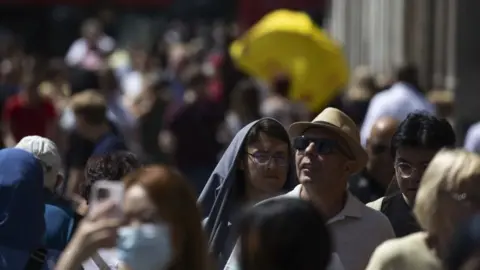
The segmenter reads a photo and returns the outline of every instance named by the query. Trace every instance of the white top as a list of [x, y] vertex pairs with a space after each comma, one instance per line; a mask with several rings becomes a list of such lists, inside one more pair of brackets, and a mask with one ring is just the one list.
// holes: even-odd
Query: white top
[[473, 152], [480, 153], [480, 121], [469, 128], [465, 138], [464, 147], [467, 151]]
[[[340, 270], [344, 269], [351, 270], [364, 270], [372, 253], [378, 245], [389, 239], [394, 238], [393, 228], [387, 218], [381, 213], [369, 208], [355, 198], [352, 194], [348, 193], [347, 201], [344, 208], [334, 217], [328, 220], [326, 224], [331, 232], [335, 249], [328, 270]], [[233, 270], [238, 269], [237, 255], [238, 245], [236, 245], [230, 257], [225, 266], [224, 270]], [[278, 197], [287, 197], [300, 198], [300, 193], [303, 185], [297, 185], [293, 190], [286, 194]]]
[[372, 127], [379, 118], [388, 116], [402, 122], [409, 114], [415, 111], [425, 111], [432, 114], [435, 114], [435, 108], [425, 97], [410, 86], [404, 83], [396, 83], [389, 89], [376, 94], [371, 101], [363, 124], [361, 130], [361, 141], [363, 146], [365, 146], [367, 138], [369, 137]]
[[[71, 67], [80, 65], [88, 69], [97, 69], [100, 61], [99, 57], [89, 50], [86, 39], [80, 38], [75, 41], [70, 47], [67, 53], [65, 60], [66, 64]], [[97, 44], [97, 48], [104, 53], [110, 52], [114, 49], [115, 45], [115, 41], [110, 37], [105, 35], [100, 37]]]

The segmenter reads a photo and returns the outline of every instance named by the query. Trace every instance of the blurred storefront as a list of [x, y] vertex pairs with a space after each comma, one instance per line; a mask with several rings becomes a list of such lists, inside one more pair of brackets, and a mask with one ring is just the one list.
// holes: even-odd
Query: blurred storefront
[[331, 9], [326, 23], [332, 35], [344, 44], [351, 68], [361, 65], [368, 65], [376, 72], [390, 76], [393, 68], [401, 63], [410, 62], [419, 65], [422, 85], [425, 89], [442, 88], [455, 92], [455, 110], [456, 126], [459, 138], [463, 138], [466, 128], [473, 122], [480, 120], [480, 107], [477, 102], [480, 98], [480, 63], [477, 57], [480, 46], [480, 35], [477, 30], [480, 20], [480, 1], [436, 0], [334, 0], [331, 5]]

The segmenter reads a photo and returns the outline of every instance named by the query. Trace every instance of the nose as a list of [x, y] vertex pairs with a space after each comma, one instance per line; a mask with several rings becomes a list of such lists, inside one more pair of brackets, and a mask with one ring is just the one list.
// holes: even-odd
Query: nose
[[311, 141], [305, 150], [306, 155], [307, 154], [311, 154], [312, 155], [316, 154], [315, 143], [312, 142]]

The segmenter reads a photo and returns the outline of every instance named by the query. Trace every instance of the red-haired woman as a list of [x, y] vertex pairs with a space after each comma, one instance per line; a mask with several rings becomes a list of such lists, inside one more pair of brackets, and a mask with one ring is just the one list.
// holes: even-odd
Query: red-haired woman
[[57, 269], [77, 269], [84, 260], [94, 255], [96, 250], [100, 248], [117, 247], [117, 264], [108, 267], [129, 270], [204, 270], [208, 269], [206, 244], [201, 225], [201, 216], [197, 208], [194, 193], [180, 174], [171, 168], [163, 166], [153, 166], [140, 169], [128, 175], [123, 179], [125, 186], [123, 209], [124, 214], [122, 220], [108, 217], [108, 212], [112, 210], [112, 204], [105, 203], [94, 211], [83, 221], [71, 242], [57, 264]]

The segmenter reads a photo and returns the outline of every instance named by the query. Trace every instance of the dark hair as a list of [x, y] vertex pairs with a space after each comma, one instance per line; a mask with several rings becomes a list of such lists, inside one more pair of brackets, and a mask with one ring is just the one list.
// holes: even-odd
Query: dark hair
[[405, 64], [399, 67], [396, 72], [396, 78], [398, 81], [408, 83], [414, 85], [412, 86], [418, 87], [418, 70], [416, 66], [416, 65], [409, 63], [410, 64]]
[[90, 188], [91, 184], [99, 180], [119, 180], [128, 174], [137, 169], [141, 167], [141, 164], [137, 158], [133, 153], [125, 151], [117, 151], [104, 155], [91, 157], [87, 162], [84, 172], [86, 182], [90, 184], [85, 188], [84, 195], [87, 200], [89, 196]]
[[282, 198], [269, 200], [249, 209], [240, 220], [238, 230], [240, 237], [240, 264], [242, 270], [293, 270], [326, 269], [330, 261], [332, 249], [331, 238], [326, 226], [324, 217], [310, 202], [293, 198]]
[[272, 87], [272, 91], [284, 97], [287, 97], [288, 95], [291, 83], [289, 78], [283, 75], [279, 75], [274, 79]]
[[[253, 81], [250, 79], [244, 79], [236, 84], [233, 90], [230, 94], [230, 110], [236, 113], [239, 117], [242, 123], [242, 124], [246, 124], [261, 117], [259, 109], [260, 105], [260, 91]], [[248, 104], [248, 106], [245, 105]]]
[[270, 118], [265, 118], [258, 121], [250, 130], [246, 138], [245, 143], [245, 147], [250, 144], [255, 142], [259, 140], [260, 133], [264, 133], [270, 137], [289, 143], [290, 139], [288, 134], [282, 124]]
[[402, 147], [415, 147], [433, 150], [439, 150], [445, 147], [454, 147], [455, 145], [456, 139], [454, 131], [452, 127], [447, 120], [438, 118], [430, 114], [423, 112], [415, 112], [409, 114], [405, 120], [401, 122], [391, 141], [391, 154], [395, 159], [397, 150]]
[[457, 229], [452, 238], [451, 244], [449, 245], [450, 249], [447, 257], [445, 261], [445, 265], [447, 270], [457, 270], [462, 269], [462, 266], [480, 250], [480, 215], [477, 214], [470, 219], [466, 222], [461, 224]]

